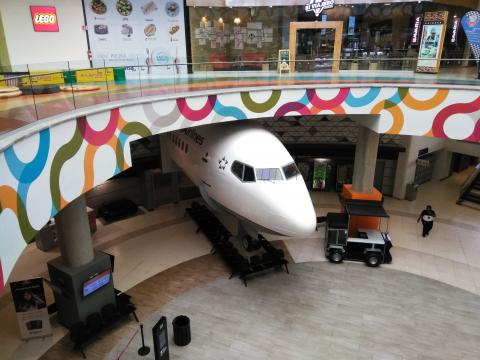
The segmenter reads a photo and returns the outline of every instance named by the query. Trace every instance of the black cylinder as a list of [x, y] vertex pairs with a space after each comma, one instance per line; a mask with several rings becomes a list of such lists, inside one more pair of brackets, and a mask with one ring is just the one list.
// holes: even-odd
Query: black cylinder
[[174, 343], [178, 346], [185, 346], [189, 344], [191, 340], [190, 320], [187, 316], [183, 315], [178, 315], [180, 316], [175, 317], [172, 323], [173, 325], [174, 339]]

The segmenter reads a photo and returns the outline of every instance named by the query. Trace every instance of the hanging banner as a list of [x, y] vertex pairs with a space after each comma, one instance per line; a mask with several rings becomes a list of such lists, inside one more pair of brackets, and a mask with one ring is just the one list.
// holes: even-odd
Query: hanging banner
[[480, 13], [477, 11], [471, 11], [466, 13], [463, 17], [461, 21], [462, 26], [467, 37], [468, 42], [471, 48], [476, 60], [480, 60]]
[[439, 12], [429, 12], [425, 13], [424, 22], [420, 45], [416, 71], [426, 73], [437, 73], [439, 70], [442, 53], [448, 15], [448, 11], [443, 11]]
[[115, 0], [90, 0], [85, 2], [85, 11], [87, 22], [88, 35], [93, 62], [97, 61], [101, 65], [105, 61], [106, 66], [128, 66], [126, 74], [127, 78], [138, 78], [138, 72], [146, 77], [152, 77], [156, 75], [172, 75], [187, 72], [187, 66], [176, 65], [186, 62], [187, 57], [185, 32], [184, 7], [182, 0], [157, 0], [153, 1]]
[[348, 35], [354, 35], [355, 31], [355, 26], [356, 20], [355, 16], [349, 16], [348, 21]]
[[422, 23], [422, 18], [423, 18], [422, 14], [415, 14], [414, 21], [412, 36], [411, 41], [411, 45], [418, 45], [420, 41], [420, 34]]
[[33, 279], [15, 282], [10, 282], [11, 293], [12, 295], [22, 339], [27, 339], [47, 336], [52, 334], [51, 326], [44, 293], [43, 282], [42, 278], [35, 278]]

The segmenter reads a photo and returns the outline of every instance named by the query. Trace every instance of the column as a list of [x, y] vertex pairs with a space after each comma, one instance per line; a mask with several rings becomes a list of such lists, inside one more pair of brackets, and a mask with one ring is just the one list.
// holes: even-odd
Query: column
[[85, 198], [83, 195], [73, 201], [57, 214], [55, 218], [58, 239], [61, 253], [64, 264], [68, 267], [77, 267], [90, 263], [94, 258], [94, 254], [90, 231], [89, 223], [86, 211], [86, 203]]
[[356, 146], [355, 152], [354, 169], [352, 187], [354, 192], [361, 193], [371, 193], [373, 189], [375, 172], [379, 141], [379, 134], [363, 126], [359, 126], [358, 140]]

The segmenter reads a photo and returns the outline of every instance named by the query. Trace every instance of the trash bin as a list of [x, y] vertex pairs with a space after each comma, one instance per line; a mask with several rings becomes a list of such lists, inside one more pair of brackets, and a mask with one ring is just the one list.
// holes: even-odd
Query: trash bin
[[406, 191], [405, 199], [411, 201], [412, 201], [416, 200], [418, 187], [420, 185], [413, 183], [409, 183], [411, 184], [407, 184]]
[[174, 338], [174, 343], [178, 346], [185, 346], [189, 344], [191, 340], [190, 321], [188, 317], [184, 315], [176, 316], [172, 322], [173, 326]]

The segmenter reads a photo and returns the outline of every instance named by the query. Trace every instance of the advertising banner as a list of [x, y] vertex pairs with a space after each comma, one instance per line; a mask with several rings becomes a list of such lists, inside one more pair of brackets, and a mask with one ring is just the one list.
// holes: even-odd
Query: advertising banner
[[463, 17], [461, 21], [462, 26], [467, 37], [468, 42], [476, 59], [479, 60], [480, 58], [480, 13], [477, 11], [471, 11], [466, 13]]
[[423, 18], [422, 14], [415, 14], [414, 18], [413, 33], [412, 31], [411, 45], [418, 45], [420, 41], [421, 30], [422, 22], [422, 18]]
[[75, 71], [76, 78], [78, 83], [101, 82], [110, 81], [114, 81], [114, 74], [112, 68], [108, 68], [104, 69], [81, 70]]
[[355, 26], [356, 20], [355, 16], [349, 16], [348, 21], [348, 35], [354, 35], [355, 31]]
[[93, 61], [105, 61], [106, 66], [130, 66], [126, 74], [127, 78], [138, 78], [139, 74], [147, 76], [186, 73], [188, 67], [176, 65], [166, 65], [186, 62], [186, 50], [184, 8], [182, 0], [144, 0], [140, 1], [126, 0], [93, 0], [85, 2], [88, 34]]
[[62, 72], [51, 73], [47, 71], [30, 71], [31, 77], [24, 77], [20, 79], [21, 86], [26, 87], [32, 86], [47, 85], [64, 85], [64, 77]]
[[18, 322], [22, 339], [28, 339], [36, 337], [44, 337], [52, 334], [51, 326], [46, 303], [43, 285], [43, 280], [40, 278], [33, 279], [15, 282], [11, 282], [10, 286]]
[[58, 18], [57, 20], [56, 8], [52, 6], [30, 6], [30, 10], [32, 19], [33, 28], [35, 32], [59, 32]]
[[448, 15], [448, 11], [441, 11], [439, 12], [429, 12], [425, 13], [424, 22], [420, 45], [416, 71], [418, 72], [431, 73], [437, 73], [439, 70], [442, 53]]

